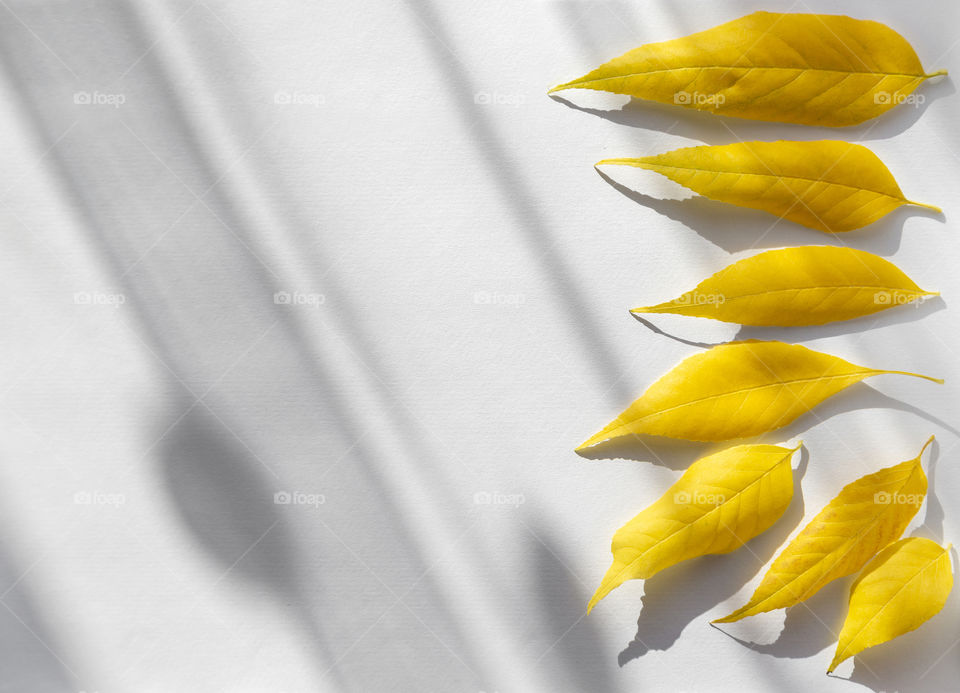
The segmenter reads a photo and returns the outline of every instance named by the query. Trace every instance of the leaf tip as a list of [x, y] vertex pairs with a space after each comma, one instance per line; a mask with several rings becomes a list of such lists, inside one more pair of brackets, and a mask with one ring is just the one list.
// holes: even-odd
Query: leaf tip
[[737, 615], [737, 611], [732, 612], [732, 613], [720, 618], [711, 621], [712, 624], [727, 623], [735, 622], [741, 619]]
[[547, 94], [549, 95], [559, 91], [565, 90], [570, 88], [575, 85], [578, 80], [572, 80], [572, 81], [556, 85], [548, 90]]
[[918, 456], [918, 459], [923, 456], [923, 454], [932, 442], [935, 440], [935, 436], [931, 435], [924, 444]]
[[611, 158], [602, 160], [594, 164], [595, 168], [600, 166], [611, 165], [631, 165], [632, 160], [623, 158]]

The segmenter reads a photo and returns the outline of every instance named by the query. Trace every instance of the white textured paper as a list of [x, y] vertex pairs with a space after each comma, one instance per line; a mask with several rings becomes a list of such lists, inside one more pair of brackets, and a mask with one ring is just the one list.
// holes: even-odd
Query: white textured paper
[[[840, 131], [721, 119], [672, 107], [634, 104], [603, 117], [553, 101], [546, 90], [640, 44], [682, 36], [760, 9], [835, 12], [883, 21], [909, 38], [926, 67], [960, 74], [959, 7], [953, 2], [698, 2], [358, 0], [354, 2], [8, 0], [0, 4], [0, 128], [5, 146], [0, 179], [0, 327], [0, 689], [15, 691], [231, 691], [852, 691], [853, 684], [824, 675], [844, 613], [849, 579], [833, 584], [783, 620], [782, 613], [716, 629], [708, 623], [745, 602], [775, 550], [848, 481], [914, 456], [932, 432], [931, 495], [909, 532], [960, 542], [959, 319], [960, 111], [952, 77], [922, 85], [923, 105], [904, 105], [874, 122]], [[613, 531], [661, 494], [701, 449], [667, 448], [656, 460], [589, 461], [572, 452], [670, 366], [699, 348], [645, 329], [626, 309], [671, 298], [722, 266], [762, 248], [840, 242], [886, 256], [943, 299], [850, 323], [785, 332], [661, 317], [656, 326], [687, 341], [712, 343], [740, 336], [794, 340], [862, 364], [944, 376], [947, 385], [890, 376], [853, 388], [785, 430], [782, 439], [803, 439], [810, 455], [795, 504], [775, 527], [735, 554], [692, 560], [650, 581], [624, 584], [584, 618], [586, 602], [608, 566]], [[591, 165], [602, 157], [648, 155], [680, 146], [778, 138], [848, 138], [868, 145], [888, 164], [908, 197], [944, 207], [945, 218], [908, 208], [840, 239], [704, 200], [631, 199], [603, 180]], [[874, 691], [944, 691], [960, 678], [957, 596], [934, 621], [838, 671]]]

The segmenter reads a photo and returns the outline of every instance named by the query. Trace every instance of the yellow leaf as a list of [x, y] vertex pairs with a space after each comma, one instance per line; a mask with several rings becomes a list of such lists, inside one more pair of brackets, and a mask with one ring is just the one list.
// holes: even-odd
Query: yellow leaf
[[744, 207], [761, 210], [811, 228], [826, 232], [844, 232], [867, 226], [906, 203], [921, 206], [940, 212], [939, 208], [906, 199], [888, 168], [870, 149], [857, 144], [832, 140], [810, 141], [746, 142], [715, 146], [694, 146], [647, 157], [606, 159], [595, 165], [625, 165], [655, 171], [707, 198]]
[[648, 578], [660, 571], [682, 561], [702, 555], [728, 553], [769, 528], [789, 506], [793, 493], [793, 482], [790, 458], [799, 447], [791, 449], [770, 445], [742, 445], [697, 460], [666, 493], [616, 532], [612, 544], [613, 562], [588, 605], [588, 611], [612, 590], [627, 580]]
[[881, 374], [899, 374], [919, 377], [942, 384], [942, 380], [906, 372], [862, 367], [828, 354], [781, 342], [748, 340], [719, 345], [685, 359], [654, 383], [616, 419], [581, 445], [577, 451], [614, 438], [641, 434], [700, 441], [720, 441], [757, 435], [785, 426], [827, 398], [868, 377]]
[[927, 488], [927, 479], [921, 466], [923, 450], [934, 440], [931, 436], [916, 458], [863, 477], [847, 485], [787, 546], [776, 558], [747, 605], [714, 623], [731, 622], [760, 613], [795, 605], [807, 599], [833, 580], [856, 572], [880, 550], [899, 538], [922, 504]]
[[865, 316], [935, 294], [921, 289], [904, 273], [889, 261], [867, 252], [844, 247], [809, 246], [766, 251], [739, 261], [718, 272], [679, 297], [656, 305], [632, 309], [633, 313], [669, 313], [707, 318], [753, 326], [787, 326], [818, 325]]
[[892, 640], [896, 637], [919, 627], [942, 609], [952, 588], [953, 576], [949, 550], [926, 538], [906, 538], [892, 544], [878, 554], [864, 570], [851, 588], [848, 614], [840, 634], [837, 650], [828, 670], [832, 672], [839, 663], [867, 648]]
[[868, 120], [903, 102], [925, 80], [944, 71], [926, 74], [913, 48], [901, 35], [881, 23], [835, 15], [755, 13], [680, 39], [641, 46], [603, 65], [584, 76], [553, 88], [550, 93], [571, 88], [600, 90], [737, 117], [824, 126], [848, 126]]

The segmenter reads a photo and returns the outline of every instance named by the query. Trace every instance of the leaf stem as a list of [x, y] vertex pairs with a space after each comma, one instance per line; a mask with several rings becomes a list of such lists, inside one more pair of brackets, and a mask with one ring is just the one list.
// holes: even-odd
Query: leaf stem
[[944, 379], [924, 375], [910, 372], [893, 370], [880, 370], [875, 372], [878, 374], [896, 374], [916, 377], [930, 381], [939, 384], [944, 384]]
[[907, 204], [913, 205], [928, 209], [942, 214], [943, 210], [937, 206], [910, 200], [906, 200]]
[[923, 454], [929, 445], [935, 440], [935, 436], [932, 434], [924, 444], [918, 456], [918, 461], [923, 455]]

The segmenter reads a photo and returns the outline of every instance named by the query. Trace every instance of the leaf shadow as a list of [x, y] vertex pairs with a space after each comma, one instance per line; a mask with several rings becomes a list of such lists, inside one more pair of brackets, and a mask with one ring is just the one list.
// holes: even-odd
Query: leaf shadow
[[706, 443], [642, 435], [637, 434], [603, 442], [584, 450], [577, 450], [577, 454], [586, 459], [593, 460], [621, 459], [651, 462], [676, 471], [684, 469], [701, 456], [708, 454], [711, 448], [721, 449], [726, 444]]
[[634, 638], [619, 655], [618, 662], [621, 667], [653, 650], [662, 651], [672, 646], [689, 623], [738, 591], [759, 572], [802, 519], [804, 515], [804, 502], [800, 487], [808, 466], [809, 452], [801, 447], [799, 460], [794, 471], [794, 495], [786, 511], [770, 529], [746, 543], [741, 549], [729, 554], [705, 556], [678, 564], [645, 581], [641, 612], [637, 622], [637, 631]]
[[623, 689], [608, 665], [602, 635], [596, 620], [584, 617], [585, 593], [589, 594], [589, 588], [570, 568], [572, 560], [562, 549], [545, 522], [533, 521], [528, 528], [534, 540], [532, 549], [536, 580], [533, 589], [539, 600], [540, 627], [543, 631], [548, 649], [540, 655], [542, 670], [550, 676], [555, 690], [597, 690], [614, 693]]
[[681, 106], [633, 98], [618, 108], [599, 108], [585, 105], [584, 101], [596, 96], [592, 93], [585, 98], [579, 93], [587, 90], [566, 90], [563, 96], [557, 93], [549, 94], [550, 98], [571, 108], [620, 125], [662, 132], [712, 143], [728, 143], [737, 139], [754, 140], [790, 139], [797, 140], [840, 139], [852, 141], [886, 139], [900, 135], [916, 123], [933, 103], [954, 94], [956, 90], [949, 76], [930, 79], [915, 92], [923, 97], [920, 104], [903, 104], [869, 121], [848, 127], [826, 127], [773, 122], [737, 118]]
[[619, 193], [632, 200], [684, 225], [712, 244], [730, 253], [754, 249], [764, 249], [792, 246], [836, 244], [846, 246], [850, 240], [859, 248], [881, 255], [891, 256], [899, 249], [904, 225], [912, 215], [936, 219], [945, 224], [945, 215], [922, 207], [904, 205], [867, 227], [843, 233], [825, 233], [778, 218], [764, 211], [744, 208], [698, 196], [680, 200], [655, 198], [633, 189], [617, 180], [606, 171], [595, 168], [599, 176]]
[[802, 659], [817, 655], [836, 641], [845, 615], [845, 609], [841, 606], [856, 575], [852, 575], [832, 581], [810, 598], [786, 610], [786, 617], [777, 640], [768, 644], [756, 643], [733, 634], [727, 627], [734, 624], [712, 625], [715, 629], [753, 651], [779, 658]]

